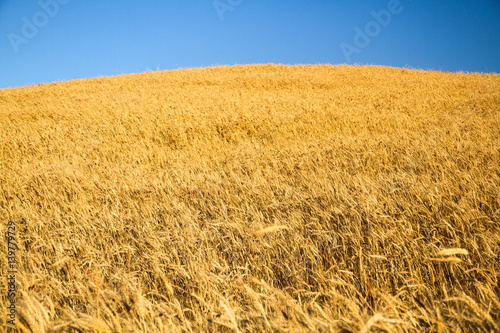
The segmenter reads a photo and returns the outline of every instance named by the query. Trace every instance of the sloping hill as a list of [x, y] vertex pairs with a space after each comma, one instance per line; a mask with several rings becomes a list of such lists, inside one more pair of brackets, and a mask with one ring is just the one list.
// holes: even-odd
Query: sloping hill
[[[298, 66], [254, 65], [189, 69], [99, 78], [0, 90], [0, 218], [5, 232], [9, 220], [15, 222], [17, 325], [27, 331], [192, 331], [377, 331], [500, 331], [500, 75], [445, 73], [373, 66]], [[0, 257], [2, 272], [9, 271], [7, 254]], [[10, 299], [3, 297], [0, 304], [6, 312]], [[1, 237], [0, 246], [7, 250], [7, 238]], [[1, 316], [3, 326], [9, 317]]]

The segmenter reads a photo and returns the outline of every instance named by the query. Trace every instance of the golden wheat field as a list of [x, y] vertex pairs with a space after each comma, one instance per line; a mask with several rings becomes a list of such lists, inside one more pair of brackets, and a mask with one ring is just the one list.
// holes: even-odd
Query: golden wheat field
[[[16, 253], [16, 327], [25, 332], [500, 332], [500, 74], [451, 73], [373, 66], [328, 66], [247, 65], [175, 70], [89, 79], [0, 90], [0, 217], [3, 234], [11, 220], [15, 225]], [[7, 237], [1, 237], [2, 329], [8, 330]]]

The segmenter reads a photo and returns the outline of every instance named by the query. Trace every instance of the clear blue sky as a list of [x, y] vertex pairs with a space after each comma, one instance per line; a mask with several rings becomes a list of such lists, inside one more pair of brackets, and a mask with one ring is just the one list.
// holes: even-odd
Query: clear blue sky
[[500, 72], [500, 1], [430, 0], [375, 0], [285, 0], [66, 0], [0, 0], [0, 88], [21, 86], [39, 83], [147, 71], [229, 64], [275, 63], [292, 64], [344, 63], [373, 64], [449, 71]]

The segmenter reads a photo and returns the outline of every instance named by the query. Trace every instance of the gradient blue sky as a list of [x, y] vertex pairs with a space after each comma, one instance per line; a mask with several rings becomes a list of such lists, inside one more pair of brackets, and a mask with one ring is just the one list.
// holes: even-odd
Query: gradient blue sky
[[[229, 64], [276, 63], [290, 64], [347, 63], [372, 64], [450, 71], [485, 72], [500, 72], [500, 1], [420, 0], [401, 0], [397, 13], [391, 14], [391, 22], [376, 23], [371, 13], [386, 10], [398, 0], [311, 0], [307, 1], [231, 0], [217, 0], [219, 13], [211, 0], [0, 0], [0, 88], [21, 86], [39, 83], [147, 71]], [[355, 40], [357, 28], [364, 32], [368, 24], [372, 37]], [[49, 3], [54, 1], [67, 2], [59, 5], [57, 12], [52, 5], [44, 12], [40, 3]], [[346, 57], [340, 45], [356, 47], [357, 51]], [[30, 30], [24, 26], [38, 23], [37, 31]]]

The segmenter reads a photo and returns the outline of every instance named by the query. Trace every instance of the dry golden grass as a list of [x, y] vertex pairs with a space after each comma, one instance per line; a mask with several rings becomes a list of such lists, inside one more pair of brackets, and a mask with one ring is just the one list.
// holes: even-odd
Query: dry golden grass
[[[371, 66], [291, 66], [259, 65], [177, 70], [47, 84], [0, 91], [0, 216], [4, 230], [9, 219], [17, 222], [18, 257], [18, 327], [24, 331], [141, 332], [212, 331], [430, 332], [500, 331], [500, 75], [446, 73]], [[2, 272], [6, 272], [7, 255], [0, 256]], [[6, 250], [6, 240], [2, 237], [0, 246]], [[2, 314], [8, 302], [2, 297]]]

